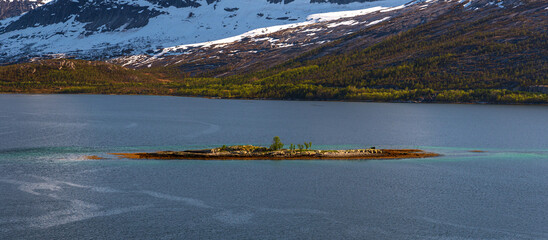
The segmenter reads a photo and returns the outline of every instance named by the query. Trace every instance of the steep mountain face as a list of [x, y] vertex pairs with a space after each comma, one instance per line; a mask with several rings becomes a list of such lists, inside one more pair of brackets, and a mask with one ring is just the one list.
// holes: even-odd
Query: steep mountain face
[[309, 15], [311, 21], [254, 30], [242, 35], [210, 42], [176, 46], [162, 49], [152, 54], [119, 57], [108, 61], [133, 68], [176, 66], [185, 72], [193, 76], [213, 76], [218, 77], [261, 70], [276, 65], [334, 41], [352, 41], [352, 44], [340, 44], [336, 47], [330, 48], [330, 51], [340, 51], [344, 48], [363, 48], [381, 41], [386, 38], [415, 27], [450, 11], [461, 4], [456, 2], [435, 1], [437, 2], [412, 2], [408, 4], [395, 7], [377, 7], [361, 10]]
[[[114, 63], [134, 68], [176, 66], [184, 72], [194, 76], [220, 77], [266, 69], [306, 53], [306, 58], [300, 56], [299, 61], [304, 61], [343, 54], [363, 50], [388, 38], [425, 25], [429, 27], [431, 37], [445, 38], [444, 34], [458, 26], [467, 24], [483, 26], [482, 30], [463, 28], [451, 35], [475, 35], [478, 31], [487, 33], [496, 32], [500, 35], [497, 41], [506, 42], [515, 42], [517, 38], [529, 38], [534, 36], [515, 36], [518, 31], [533, 28], [530, 33], [546, 34], [548, 4], [541, 1], [520, 1], [510, 0], [494, 2], [489, 0], [474, 0], [472, 1], [415, 1], [402, 6], [387, 8], [372, 8], [364, 10], [339, 13], [318, 14], [310, 17], [327, 20], [287, 25], [282, 27], [260, 29], [232, 38], [198, 44], [182, 45], [163, 49], [154, 53], [116, 58], [110, 61]], [[475, 56], [474, 60], [468, 60], [472, 66], [491, 64], [509, 65], [500, 57], [489, 59], [489, 56]], [[529, 56], [530, 61], [546, 52], [533, 48]], [[454, 52], [465, 52], [467, 48], [460, 46]], [[517, 56], [520, 52], [513, 52], [505, 57]], [[329, 20], [332, 15], [346, 16]], [[485, 42], [485, 44], [499, 45], [499, 42]], [[343, 69], [343, 65], [334, 66]], [[470, 43], [463, 42], [465, 46]]]
[[0, 20], [21, 15], [22, 14], [43, 5], [50, 1], [44, 0], [0, 0]]
[[233, 36], [258, 28], [307, 21], [307, 16], [316, 13], [361, 9], [377, 6], [395, 6], [403, 4], [406, 0], [385, 0], [375, 1], [353, 0], [185, 0], [57, 0], [20, 16], [0, 21], [0, 63], [12, 63], [35, 57], [42, 57], [49, 54], [72, 56], [80, 58], [105, 60], [115, 57], [155, 52], [167, 47], [210, 41]]

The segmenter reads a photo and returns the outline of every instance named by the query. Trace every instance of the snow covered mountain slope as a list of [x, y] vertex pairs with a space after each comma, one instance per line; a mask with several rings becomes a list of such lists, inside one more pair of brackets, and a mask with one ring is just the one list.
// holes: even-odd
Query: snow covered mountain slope
[[[355, 10], [376, 7], [393, 7], [402, 5], [409, 0], [384, 0], [376, 1], [354, 0], [200, 0], [57, 0], [20, 16], [0, 21], [0, 63], [11, 63], [50, 54], [72, 56], [80, 58], [105, 60], [115, 57], [149, 53], [149, 54], [168, 47], [204, 42], [235, 36], [259, 28], [309, 21], [308, 16], [318, 13]], [[320, 16], [334, 18], [345, 17], [338, 14], [332, 15], [326, 14]], [[319, 21], [322, 17], [311, 20]]]
[[[456, 23], [463, 24], [468, 23], [472, 25], [483, 22], [491, 16], [498, 16], [499, 21], [513, 19], [516, 26], [523, 23], [518, 21], [531, 21], [535, 23], [528, 26], [545, 26], [546, 19], [538, 16], [548, 16], [548, 4], [544, 4], [540, 1], [522, 2], [518, 0], [510, 0], [495, 2], [488, 0], [454, 1], [431, 0], [427, 1], [416, 1], [400, 6], [388, 8], [376, 7], [358, 11], [336, 12], [309, 16], [310, 21], [255, 30], [241, 35], [209, 42], [183, 45], [166, 48], [147, 54], [120, 57], [108, 61], [113, 63], [133, 68], [159, 67], [174, 67], [191, 76], [212, 76], [219, 77], [263, 70], [299, 57], [300, 61], [362, 50], [393, 36], [433, 22], [437, 24], [444, 23], [444, 26], [436, 26], [438, 35], [444, 33], [444, 29], [452, 29]], [[459, 12], [460, 19], [442, 21], [440, 20]], [[514, 30], [502, 29], [500, 25], [493, 25], [493, 31], [510, 32]], [[520, 15], [527, 15], [527, 20], [517, 20]], [[475, 30], [466, 30], [465, 34], [476, 34]], [[546, 29], [541, 27], [536, 30], [541, 31]], [[303, 54], [310, 56], [303, 59]]]
[[386, 37], [413, 27], [425, 20], [447, 11], [454, 3], [439, 2], [431, 11], [420, 11], [429, 3], [414, 3], [393, 7], [376, 7], [360, 10], [315, 14], [308, 16], [308, 21], [256, 29], [237, 36], [206, 42], [181, 45], [160, 49], [152, 53], [120, 57], [109, 60], [109, 62], [133, 68], [154, 67], [161, 67], [177, 65], [186, 72], [192, 74], [220, 68], [233, 67], [232, 73], [242, 70], [247, 71], [255, 68], [250, 65], [257, 65], [261, 69], [291, 58], [327, 43], [364, 31], [370, 35], [369, 43], [377, 42]]

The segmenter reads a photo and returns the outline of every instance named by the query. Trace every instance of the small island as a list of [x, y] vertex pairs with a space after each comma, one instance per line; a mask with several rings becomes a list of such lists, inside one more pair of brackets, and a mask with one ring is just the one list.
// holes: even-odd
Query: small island
[[333, 150], [311, 150], [312, 143], [308, 142], [303, 144], [291, 144], [288, 149], [284, 149], [279, 137], [274, 137], [273, 144], [269, 147], [265, 147], [249, 145], [223, 146], [218, 148], [194, 150], [176, 151], [166, 151], [135, 153], [112, 153], [120, 158], [137, 159], [178, 160], [357, 160], [382, 159], [426, 158], [439, 156], [439, 154], [427, 152], [417, 149], [377, 149], [373, 147], [365, 149]]

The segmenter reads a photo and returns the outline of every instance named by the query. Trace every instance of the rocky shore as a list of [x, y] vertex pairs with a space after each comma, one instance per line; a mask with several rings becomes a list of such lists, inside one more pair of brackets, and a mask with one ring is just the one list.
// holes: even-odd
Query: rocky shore
[[209, 149], [178, 151], [165, 151], [137, 153], [112, 153], [120, 158], [135, 159], [183, 160], [356, 160], [379, 159], [427, 158], [439, 156], [439, 154], [427, 152], [417, 149], [362, 149], [340, 150], [292, 150], [284, 149], [273, 151], [268, 148], [246, 145], [244, 146], [234, 146]]

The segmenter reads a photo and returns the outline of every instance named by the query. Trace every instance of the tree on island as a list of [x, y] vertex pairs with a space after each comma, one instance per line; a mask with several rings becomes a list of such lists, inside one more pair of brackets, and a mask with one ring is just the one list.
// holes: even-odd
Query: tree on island
[[271, 146], [270, 145], [270, 150], [274, 151], [279, 150], [281, 150], [283, 148], [284, 144], [283, 144], [278, 136], [276, 136], [273, 138], [273, 142]]
[[294, 144], [290, 144], [290, 149], [291, 153], [295, 151], [295, 145]]

